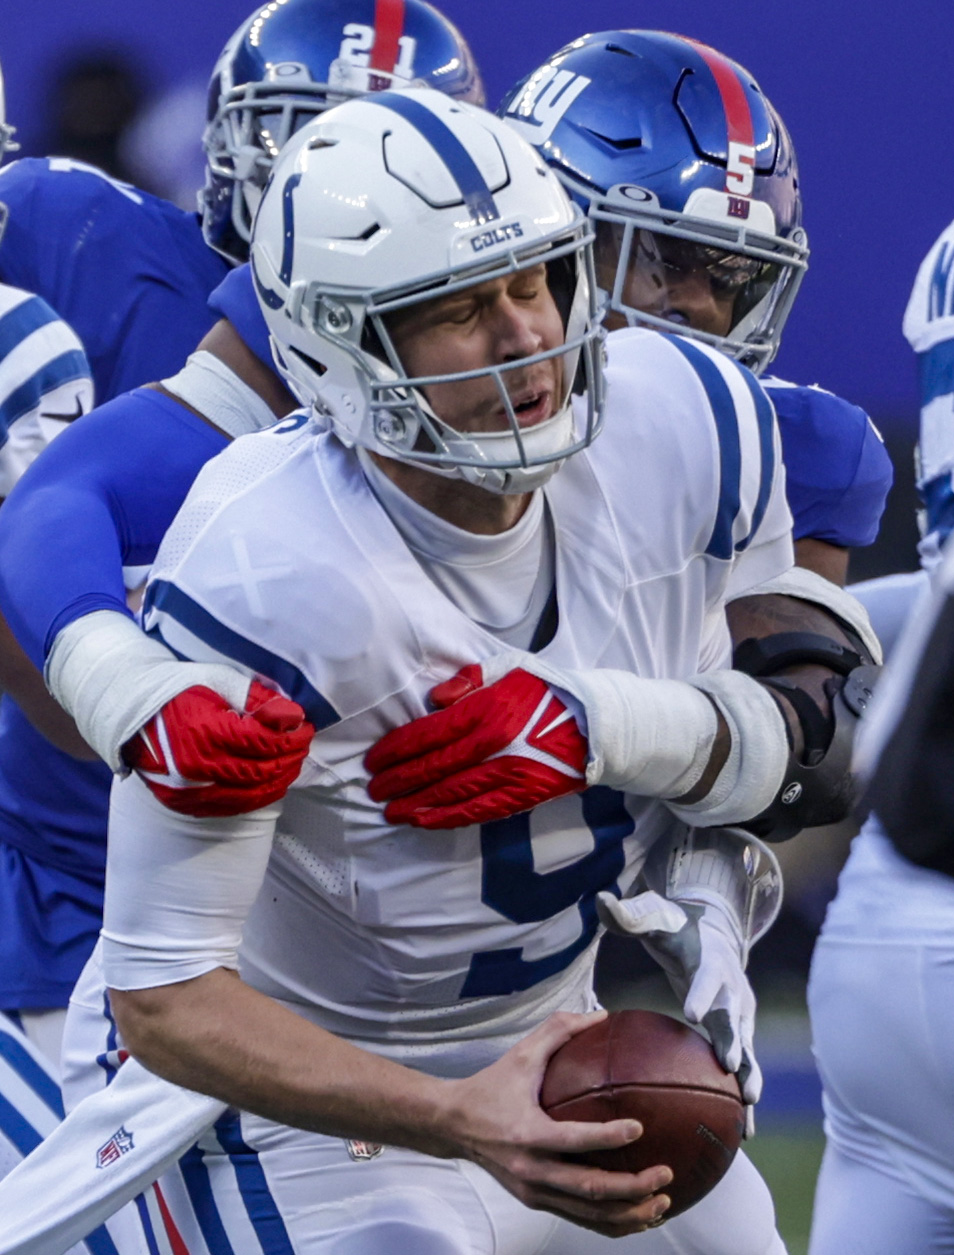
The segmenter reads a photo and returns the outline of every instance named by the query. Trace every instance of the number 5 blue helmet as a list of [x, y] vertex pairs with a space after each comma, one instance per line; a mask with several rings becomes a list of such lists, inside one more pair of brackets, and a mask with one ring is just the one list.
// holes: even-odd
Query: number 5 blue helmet
[[350, 97], [412, 83], [428, 84], [455, 98], [483, 105], [484, 89], [470, 49], [453, 24], [424, 0], [272, 0], [255, 11], [232, 35], [215, 66], [210, 82], [206, 131], [202, 140], [207, 158], [207, 181], [198, 198], [205, 242], [232, 259], [246, 259], [252, 220], [274, 159], [288, 138], [315, 114]]
[[795, 154], [787, 129], [751, 75], [736, 62], [692, 39], [656, 31], [614, 31], [587, 35], [565, 46], [508, 93], [498, 112], [536, 147], [595, 223], [599, 282], [610, 298], [608, 325], [644, 325], [708, 342], [759, 372], [771, 361], [808, 261]]

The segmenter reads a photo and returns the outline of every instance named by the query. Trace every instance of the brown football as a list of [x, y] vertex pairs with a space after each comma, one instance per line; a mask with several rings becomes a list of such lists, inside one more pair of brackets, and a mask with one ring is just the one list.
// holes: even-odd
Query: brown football
[[642, 1010], [612, 1012], [606, 1019], [578, 1034], [554, 1053], [548, 1064], [541, 1089], [540, 1104], [556, 1120], [604, 1121], [624, 1117], [639, 1119], [644, 1128], [643, 1136], [624, 1148], [593, 1152], [574, 1158], [611, 1170], [635, 1172], [664, 1163], [673, 1171], [673, 1180], [664, 1192], [672, 1199], [667, 1218], [682, 1212], [705, 1196], [726, 1173], [740, 1144], [744, 1128], [744, 1110], [737, 1078], [723, 1069], [707, 1041], [699, 1033], [669, 1016]]

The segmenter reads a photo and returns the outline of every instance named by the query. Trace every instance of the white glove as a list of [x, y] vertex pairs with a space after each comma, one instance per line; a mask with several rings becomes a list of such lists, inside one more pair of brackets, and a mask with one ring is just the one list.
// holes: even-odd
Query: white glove
[[651, 890], [622, 901], [606, 891], [597, 895], [597, 908], [602, 923], [613, 932], [639, 938], [649, 953], [661, 965], [682, 1005], [687, 1020], [705, 1027], [716, 1055], [726, 1070], [737, 1074], [745, 1103], [756, 1104], [762, 1090], [762, 1076], [754, 1055], [755, 997], [743, 967], [743, 941], [735, 924], [714, 901], [670, 900]]

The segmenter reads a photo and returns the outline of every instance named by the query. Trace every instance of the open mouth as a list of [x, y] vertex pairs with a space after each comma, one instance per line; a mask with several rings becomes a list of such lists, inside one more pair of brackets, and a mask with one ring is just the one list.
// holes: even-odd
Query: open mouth
[[534, 426], [548, 418], [551, 412], [550, 397], [550, 390], [536, 390], [532, 392], [525, 392], [510, 398], [519, 426], [524, 427]]

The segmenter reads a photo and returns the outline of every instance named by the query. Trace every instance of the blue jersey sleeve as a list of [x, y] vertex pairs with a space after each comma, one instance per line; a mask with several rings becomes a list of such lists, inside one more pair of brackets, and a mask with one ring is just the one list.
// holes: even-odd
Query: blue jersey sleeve
[[62, 158], [19, 160], [0, 170], [0, 281], [41, 296], [79, 336], [92, 368], [98, 404], [132, 388], [176, 373], [216, 319], [207, 298], [229, 270], [229, 263], [205, 244], [197, 216], [90, 167]]
[[875, 540], [889, 489], [893, 480], [893, 467], [881, 437], [863, 410], [818, 387], [801, 387], [766, 378], [762, 382], [775, 407], [781, 436], [786, 473], [787, 495], [794, 522], [794, 539], [812, 538], [847, 548], [869, 545]]
[[254, 288], [250, 265], [245, 263], [230, 272], [212, 293], [209, 299], [210, 309], [231, 322], [244, 342], [270, 370], [276, 370], [269, 342], [269, 333]]
[[226, 438], [173, 398], [143, 387], [88, 414], [63, 433], [23, 476], [0, 512], [0, 609], [32, 661], [41, 669], [58, 630], [76, 618], [99, 609], [127, 610], [123, 568], [145, 567], [153, 561], [160, 542], [201, 466], [225, 445]]

